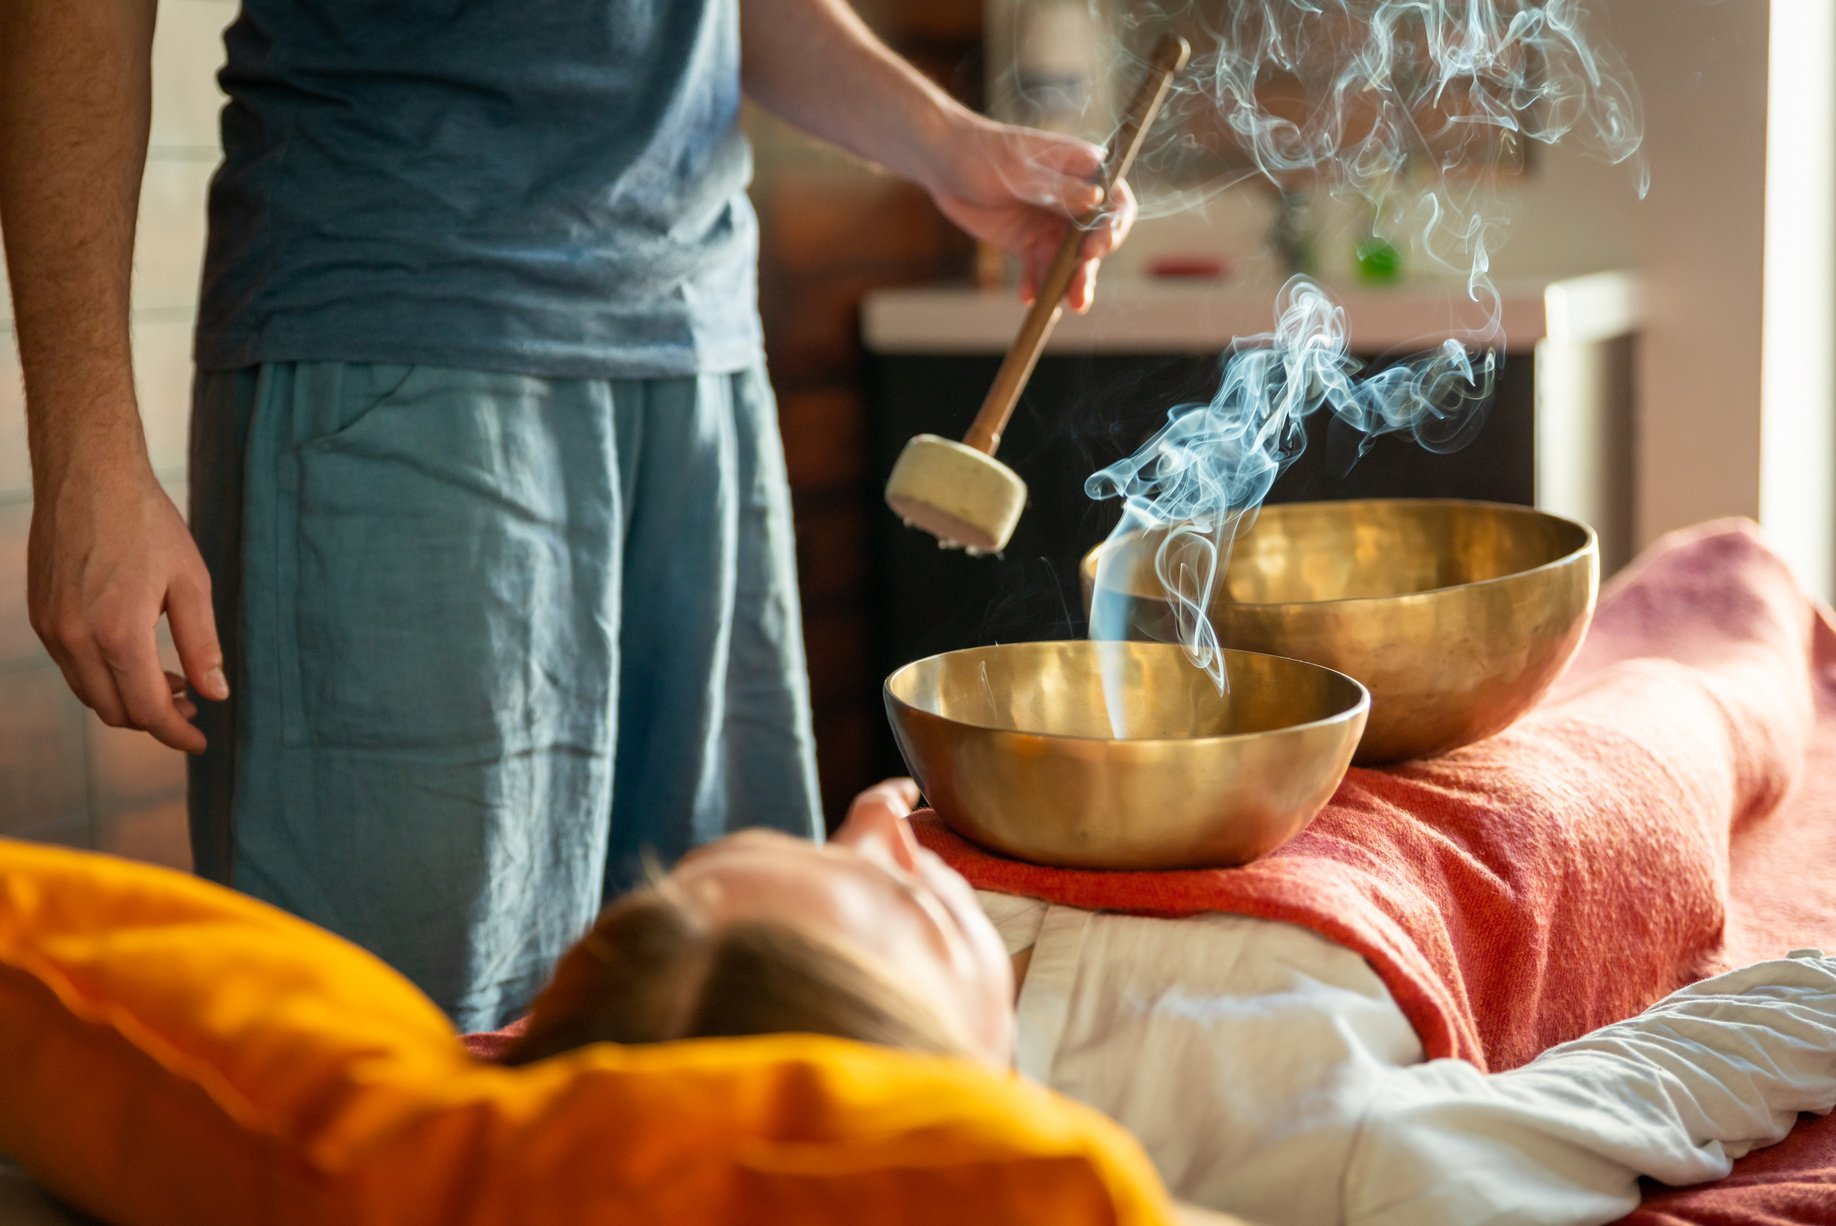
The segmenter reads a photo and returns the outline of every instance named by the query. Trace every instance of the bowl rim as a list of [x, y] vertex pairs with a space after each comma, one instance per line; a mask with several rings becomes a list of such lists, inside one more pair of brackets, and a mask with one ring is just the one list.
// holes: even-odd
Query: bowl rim
[[[1275, 504], [1275, 508], [1329, 505], [1375, 504], [1422, 506], [1469, 506], [1535, 515], [1580, 529], [1584, 535], [1580, 547], [1538, 566], [1479, 580], [1390, 595], [1341, 597], [1324, 600], [1254, 601], [1226, 601], [1232, 608], [1276, 611], [1335, 608], [1369, 604], [1427, 600], [1453, 593], [1500, 585], [1569, 566], [1589, 553], [1598, 556], [1598, 534], [1587, 522], [1532, 506], [1487, 500], [1450, 498], [1368, 498], [1339, 500], [1319, 499]], [[1110, 544], [1106, 539], [1085, 552], [1079, 563], [1080, 575], [1086, 562]], [[1138, 599], [1151, 599], [1150, 593], [1123, 592]], [[1094, 568], [1090, 580], [1091, 591], [1095, 590]]]
[[1361, 714], [1368, 717], [1371, 706], [1371, 692], [1362, 682], [1339, 670], [1294, 657], [1236, 648], [1220, 648], [1231, 654], [1266, 657], [1334, 675], [1353, 686], [1359, 700], [1347, 708], [1310, 721], [1257, 732], [1228, 733], [1202, 737], [1146, 737], [1134, 738], [1094, 737], [1055, 732], [1017, 729], [953, 718], [913, 705], [893, 692], [892, 685], [897, 677], [923, 664], [961, 653], [1017, 648], [1113, 642], [1132, 648], [1167, 649], [1185, 652], [1184, 644], [1122, 640], [1057, 639], [1053, 640], [1027, 640], [952, 649], [910, 661], [893, 670], [881, 684], [884, 700], [918, 717], [997, 734], [1092, 745], [1157, 747], [1162, 746], [1217, 746], [1329, 726], [1354, 720]]

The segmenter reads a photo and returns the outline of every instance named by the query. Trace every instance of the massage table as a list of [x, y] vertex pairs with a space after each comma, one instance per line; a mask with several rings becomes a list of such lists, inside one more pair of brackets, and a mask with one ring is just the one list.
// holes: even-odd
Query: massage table
[[[1437, 760], [1352, 772], [1324, 813], [1284, 847], [1244, 869], [1113, 873], [1035, 867], [973, 847], [926, 812], [913, 818], [920, 839], [975, 885], [1013, 951], [1037, 941], [1028, 987], [1044, 962], [1053, 969], [1042, 995], [1021, 997], [1021, 1069], [1135, 1127], [1177, 1194], [1278, 1220], [1297, 1204], [1281, 1190], [1339, 1188], [1338, 1172], [1307, 1184], [1304, 1161], [1284, 1171], [1278, 1156], [1325, 1122], [1312, 1078], [1336, 1079], [1332, 1055], [1306, 1054], [1298, 1023], [1263, 1044], [1269, 1066], [1233, 1063], [1228, 1017], [1241, 1024], [1255, 973], [1283, 960], [1262, 947], [1286, 930], [1320, 948], [1296, 983], [1332, 984], [1327, 962], [1348, 956], [1360, 979], [1314, 1011], [1386, 1007], [1369, 1041], [1399, 1063], [1451, 1056], [1481, 1070], [1514, 1070], [1547, 1049], [1639, 1012], [1686, 982], [1807, 947], [1836, 948], [1836, 627], [1749, 523], [1729, 521], [1663, 540], [1603, 594], [1599, 615], [1569, 677], [1552, 699], [1504, 734]], [[1752, 1154], [1724, 1181], [1672, 1192], [1649, 1184], [1636, 1223], [1822, 1226], [1836, 1222], [1836, 1120], [1809, 1117], [1781, 1145]], [[1134, 1035], [1132, 1050], [1188, 1050], [1192, 1074], [1133, 1068], [1118, 1081], [1101, 1036], [1162, 1000], [1197, 1032], [1181, 1042]], [[1185, 1131], [1158, 1126], [1183, 1091], [1202, 1094]], [[1255, 1125], [1287, 1100], [1309, 1105], [1275, 1131]], [[1153, 978], [1157, 956], [1192, 956], [1201, 966]], [[1233, 957], [1224, 928], [1261, 933]], [[1221, 1080], [1207, 1091], [1187, 1091], [1215, 1063]], [[1629, 1163], [1633, 1171], [1677, 1172], [1656, 1158]], [[1272, 1088], [1259, 1098], [1244, 1087], [1266, 1072]], [[1629, 1210], [1636, 1190], [1627, 1179], [1613, 1198]], [[1028, 902], [1048, 909], [1045, 918], [1021, 924]], [[1267, 1187], [1236, 1178], [1247, 1170], [1273, 1176]], [[1100, 944], [1080, 924], [1112, 935]]]

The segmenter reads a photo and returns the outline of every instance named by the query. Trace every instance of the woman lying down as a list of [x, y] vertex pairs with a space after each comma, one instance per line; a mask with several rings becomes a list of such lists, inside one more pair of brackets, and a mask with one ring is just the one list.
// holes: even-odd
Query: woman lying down
[[[903, 818], [916, 797], [910, 781], [891, 781], [864, 794], [827, 847], [761, 831], [736, 834], [689, 856], [667, 877], [616, 902], [560, 964], [510, 1062], [526, 1063], [594, 1042], [644, 1043], [691, 1037], [805, 1031], [1010, 1065], [1016, 1049], [1047, 1048], [1046, 1080], [1131, 1127], [1179, 1197], [1263, 1223], [1606, 1223], [1637, 1207], [1641, 1175], [1679, 1186], [1725, 1176], [1733, 1159], [1784, 1137], [1798, 1113], [1836, 1107], [1836, 960], [1806, 951], [1709, 979], [1673, 994], [1643, 1014], [1552, 1049], [1526, 1067], [1488, 1076], [1456, 1059], [1426, 1062], [1407, 1022], [1362, 960], [1299, 928], [1253, 920], [1164, 920], [1086, 915], [1080, 940], [1103, 951], [1086, 969], [1074, 1008], [1029, 999], [1027, 979], [1048, 969], [1023, 955], [1012, 960], [967, 883], [913, 838]], [[1271, 1103], [1267, 1085], [1309, 1086], [1306, 1099]], [[1028, 1033], [1029, 1013], [1066, 1027], [1057, 1035]], [[1291, 1053], [1304, 1053], [1307, 1069], [1283, 1068]]]
[[[614, 903], [560, 965], [509, 1059], [521, 1064], [597, 1041], [640, 1043], [691, 1037], [806, 1031], [1008, 1065], [1105, 1112], [1137, 1135], [1177, 1197], [1261, 1224], [1609, 1223], [1637, 1207], [1641, 1176], [1681, 1186], [1724, 1177], [1736, 1157], [1784, 1138], [1799, 1113], [1836, 1107], [1836, 960], [1808, 950], [1704, 980], [1508, 1071], [1488, 1074], [1459, 1059], [1429, 1059], [1402, 1009], [1364, 958], [1300, 926], [1229, 915], [1160, 919], [1102, 913], [977, 892], [914, 838], [907, 817], [918, 796], [910, 781], [887, 781], [861, 796], [827, 847], [758, 832], [735, 835], [687, 856], [667, 877]], [[1591, 756], [1640, 757], [1669, 791], [1653, 801], [1684, 827], [1654, 827], [1668, 844], [1678, 829], [1721, 830], [1758, 821], [1783, 785], [1752, 764], [1765, 755], [1802, 760], [1791, 722], [1808, 720], [1809, 700], [1780, 699], [1768, 676], [1804, 676], [1806, 624], [1729, 606], [1712, 590], [1666, 602], [1739, 644], [1671, 636], [1667, 661], [1636, 660], [1608, 670], [1563, 709], [1573, 776], [1587, 776]], [[1697, 708], [1727, 734], [1717, 747], [1623, 729], [1664, 729]], [[1606, 642], [1651, 611], [1629, 593], [1599, 614], [1594, 641]], [[1576, 983], [1626, 975], [1610, 956], [1575, 950]], [[1599, 797], [1595, 817], [1641, 812], [1623, 798]], [[1726, 874], [1726, 837], [1700, 854]], [[1584, 870], [1604, 878], [1632, 867], [1600, 862]]]

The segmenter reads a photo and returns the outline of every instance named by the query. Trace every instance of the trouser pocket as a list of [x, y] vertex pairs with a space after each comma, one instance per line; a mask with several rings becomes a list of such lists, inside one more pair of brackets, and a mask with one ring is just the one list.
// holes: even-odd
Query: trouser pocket
[[593, 515], [594, 498], [581, 498], [578, 449], [593, 445], [595, 433], [575, 407], [545, 399], [541, 380], [438, 368], [347, 367], [337, 428], [298, 440], [292, 454], [295, 488], [295, 620], [301, 729], [307, 743], [331, 747], [440, 749], [462, 754], [519, 752], [555, 741], [597, 736], [610, 700], [613, 646], [606, 624], [608, 563], [617, 550], [605, 515]]

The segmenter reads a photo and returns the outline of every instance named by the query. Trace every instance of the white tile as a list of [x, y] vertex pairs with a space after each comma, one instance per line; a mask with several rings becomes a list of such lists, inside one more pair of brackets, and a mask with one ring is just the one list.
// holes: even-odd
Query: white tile
[[0, 328], [0, 498], [30, 490], [29, 458], [27, 454], [22, 375], [16, 343], [11, 328]]
[[16, 838], [24, 841], [56, 845], [82, 850], [93, 850], [93, 832], [87, 814], [78, 813], [69, 817], [27, 830], [8, 833], [5, 837]]
[[153, 86], [151, 144], [156, 147], [217, 148], [219, 141], [218, 119], [223, 97], [215, 78], [226, 56], [221, 32], [234, 16], [234, 7], [211, 0], [164, 0], [159, 7], [153, 47]]
[[182, 795], [107, 818], [98, 818], [92, 826], [95, 850], [188, 871], [192, 868], [185, 803]]
[[87, 786], [83, 743], [84, 711], [66, 686], [60, 671], [47, 660], [39, 665], [0, 671], [0, 834], [20, 833], [82, 816], [86, 822]]
[[0, 668], [42, 659], [42, 648], [28, 622], [26, 595], [26, 549], [31, 510], [30, 502], [0, 503]]
[[126, 813], [183, 795], [186, 775], [186, 755], [162, 744], [148, 733], [132, 729], [110, 728], [90, 711], [84, 719], [87, 748], [89, 810], [98, 824]]
[[193, 370], [191, 356], [193, 321], [189, 314], [172, 313], [136, 320], [133, 335], [136, 388], [152, 466], [163, 477], [182, 479], [187, 457], [187, 443]]
[[200, 156], [150, 157], [143, 182], [136, 240], [132, 301], [135, 309], [167, 309], [193, 306], [197, 301], [206, 234], [207, 185], [217, 163], [214, 153]]

